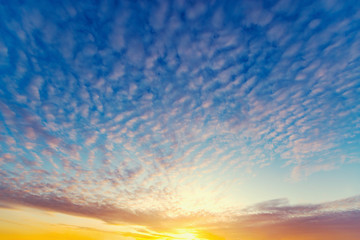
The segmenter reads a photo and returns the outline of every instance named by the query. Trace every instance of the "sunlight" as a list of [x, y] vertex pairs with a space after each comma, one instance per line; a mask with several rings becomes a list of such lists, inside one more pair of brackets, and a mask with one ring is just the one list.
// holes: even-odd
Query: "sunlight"
[[172, 237], [172, 240], [199, 240], [201, 239], [197, 238], [197, 234], [194, 233], [187, 230], [179, 230], [179, 233], [175, 234], [168, 235]]
[[197, 239], [195, 235], [191, 233], [182, 233], [184, 234], [180, 234], [177, 236], [176, 237], [174, 240], [191, 240], [189, 239], [195, 240]]

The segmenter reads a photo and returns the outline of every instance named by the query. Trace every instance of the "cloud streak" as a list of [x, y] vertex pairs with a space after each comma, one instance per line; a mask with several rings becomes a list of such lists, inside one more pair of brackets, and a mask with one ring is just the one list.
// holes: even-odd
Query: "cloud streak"
[[179, 215], [175, 217], [170, 217], [161, 212], [152, 211], [152, 212], [131, 211], [125, 208], [121, 208], [106, 202], [95, 202], [77, 203], [69, 198], [61, 198], [51, 193], [41, 197], [25, 191], [17, 192], [10, 189], [2, 188], [0, 194], [2, 200], [1, 207], [13, 209], [18, 205], [37, 208], [49, 211], [55, 211], [68, 214], [100, 219], [110, 224], [118, 224], [123, 223], [140, 225], [150, 230], [145, 235], [141, 232], [135, 233], [124, 233], [124, 236], [140, 237], [153, 236], [167, 236], [155, 232], [171, 232], [182, 227], [192, 229], [200, 236], [217, 236], [210, 233], [206, 234], [206, 230], [228, 239], [240, 239], [244, 237], [251, 237], [255, 239], [266, 238], [282, 238], [286, 239], [294, 236], [311, 239], [326, 236], [330, 239], [339, 239], [345, 235], [350, 239], [356, 239], [359, 235], [358, 231], [360, 215], [360, 195], [335, 201], [318, 204], [298, 205], [290, 205], [287, 199], [276, 199], [259, 203], [236, 212], [225, 212], [218, 214], [213, 214], [209, 212], [199, 212], [188, 215]]

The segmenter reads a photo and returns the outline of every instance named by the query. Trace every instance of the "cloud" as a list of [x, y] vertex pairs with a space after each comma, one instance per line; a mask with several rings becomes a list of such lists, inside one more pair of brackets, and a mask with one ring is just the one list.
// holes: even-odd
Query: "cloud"
[[[100, 219], [111, 224], [127, 223], [141, 225], [148, 229], [152, 229], [150, 235], [166, 231], [173, 231], [182, 227], [192, 228], [198, 231], [199, 236], [216, 236], [234, 239], [241, 237], [266, 238], [287, 238], [294, 235], [299, 237], [311, 239], [321, 236], [334, 240], [346, 235], [349, 239], [356, 239], [359, 235], [358, 231], [360, 216], [359, 206], [360, 206], [359, 196], [324, 203], [308, 205], [290, 205], [286, 199], [276, 199], [254, 205], [237, 212], [232, 211], [215, 214], [204, 212], [193, 213], [189, 215], [185, 214], [174, 217], [170, 217], [160, 211], [131, 211], [127, 208], [120, 208], [104, 201], [100, 204], [95, 202], [77, 203], [66, 197], [60, 197], [50, 193], [41, 197], [29, 192], [11, 190], [10, 188], [1, 186], [0, 193], [3, 208], [13, 208], [19, 205], [38, 208], [48, 211], [54, 211], [63, 213]], [[204, 229], [203, 234], [199, 229]]]
[[[303, 217], [296, 217], [279, 221], [274, 215], [266, 216], [263, 215], [252, 218], [246, 227], [242, 226], [243, 222], [236, 224], [231, 228], [229, 228], [227, 236], [232, 239], [237, 239], [237, 237], [253, 237], [254, 239], [269, 238], [290, 238], [295, 236], [295, 239], [311, 239], [324, 238], [334, 240], [340, 239], [345, 236], [349, 239], [356, 239], [360, 236], [357, 230], [359, 226], [358, 222], [360, 215], [359, 211], [353, 210], [355, 211], [338, 212], [321, 214], [317, 216]], [[267, 218], [268, 222], [265, 225], [257, 226], [260, 221]]]
[[[128, 211], [147, 210], [161, 206], [157, 210], [169, 213], [174, 207], [176, 214], [191, 212], [190, 206], [199, 210], [227, 209], [226, 193], [233, 199], [238, 190], [232, 182], [241, 182], [241, 178], [250, 178], [262, 169], [280, 169], [279, 178], [301, 181], [323, 171], [336, 171], [359, 159], [359, 78], [358, 74], [359, 46], [358, 22], [359, 23], [358, 1], [336, 1], [306, 2], [281, 0], [277, 1], [208, 2], [200, 1], [192, 2], [170, 1], [135, 3], [131, 1], [96, 3], [57, 2], [21, 3], [13, 2], [2, 6], [2, 18], [0, 44], [0, 96], [0, 137], [1, 163], [7, 174], [1, 175], [0, 183], [5, 186], [20, 174], [17, 165], [22, 164], [25, 171], [36, 173], [17, 180], [22, 188], [29, 189], [38, 181], [54, 186], [55, 195], [72, 206], [68, 208], [54, 207], [60, 211], [75, 211], [75, 202], [101, 202], [104, 195], [121, 205], [115, 208], [124, 209], [124, 219], [136, 219]], [[187, 185], [196, 192], [201, 192], [207, 184], [207, 194], [188, 197]], [[201, 199], [217, 195], [224, 196], [202, 204]], [[38, 193], [28, 198], [40, 198], [46, 191], [38, 187]], [[276, 211], [282, 206], [263, 207], [259, 210]], [[13, 201], [26, 202], [19, 194], [13, 194]], [[138, 199], [150, 200], [142, 207]], [[101, 217], [100, 209], [93, 215]], [[68, 194], [60, 194], [66, 188]]]
[[79, 204], [73, 203], [70, 199], [50, 194], [45, 198], [29, 193], [13, 191], [2, 186], [1, 191], [1, 198], [3, 202], [7, 202], [13, 205], [20, 205], [38, 208], [51, 211], [55, 211], [75, 215], [98, 218], [108, 222], [122, 222], [140, 224], [150, 224], [151, 221], [156, 221], [158, 213], [138, 213], [105, 204], [100, 206], [96, 203]]
[[[235, 218], [227, 222], [218, 223], [207, 226], [214, 232], [220, 233], [227, 238], [232, 239], [237, 239], [245, 237], [256, 239], [272, 238], [273, 239], [285, 239], [295, 237], [295, 239], [314, 239], [323, 238], [335, 240], [340, 239], [345, 236], [350, 239], [355, 239], [359, 237], [358, 231], [360, 214], [359, 207], [359, 195], [354, 197], [326, 203], [307, 205], [299, 205], [291, 206], [286, 199], [277, 199], [257, 204], [244, 209], [242, 214]], [[346, 206], [345, 208], [331, 207], [341, 205]]]
[[89, 146], [95, 143], [98, 137], [95, 133], [94, 135], [93, 135], [90, 137], [86, 139], [85, 144], [85, 145]]

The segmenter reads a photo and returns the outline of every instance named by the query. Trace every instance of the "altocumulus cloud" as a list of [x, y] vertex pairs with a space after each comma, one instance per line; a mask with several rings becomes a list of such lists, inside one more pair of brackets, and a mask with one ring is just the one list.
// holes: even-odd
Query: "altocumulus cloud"
[[[165, 218], [203, 212], [210, 215], [228, 208], [227, 196], [239, 179], [239, 172], [254, 172], [275, 162], [288, 170], [290, 179], [299, 180], [314, 173], [335, 169], [345, 164], [359, 162], [360, 118], [360, 32], [360, 1], [157, 1], [109, 1], [96, 2], [76, 1], [2, 1], [0, 7], [0, 165], [0, 195], [6, 205], [11, 202], [100, 218], [110, 222], [115, 220], [145, 224], [150, 224], [149, 216], [155, 212], [159, 223]], [[336, 222], [330, 212], [322, 210], [321, 205], [294, 208], [281, 206], [275, 200], [275, 206], [262, 205], [256, 206], [272, 219], [295, 214], [294, 220], [306, 225], [303, 219], [314, 218], [318, 222], [325, 221]], [[345, 211], [352, 218], [359, 219], [359, 211]], [[116, 209], [116, 218], [102, 210]], [[203, 195], [188, 194], [199, 189], [203, 190]], [[205, 196], [213, 196], [205, 204], [200, 201]], [[278, 223], [279, 228], [290, 221], [287, 217], [285, 223]], [[93, 207], [100, 202], [104, 209]], [[240, 221], [252, 221], [252, 216]]]

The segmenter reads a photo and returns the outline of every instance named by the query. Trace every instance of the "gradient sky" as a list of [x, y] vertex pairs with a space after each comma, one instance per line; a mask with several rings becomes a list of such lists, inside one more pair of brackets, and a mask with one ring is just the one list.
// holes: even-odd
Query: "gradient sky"
[[352, 240], [360, 238], [360, 0], [322, 0], [164, 1], [96, 0], [90, 1], [30, 1], [0, 0], [0, 238], [6, 240], [58, 239], [89, 240], [137, 239], [270, 240]]

